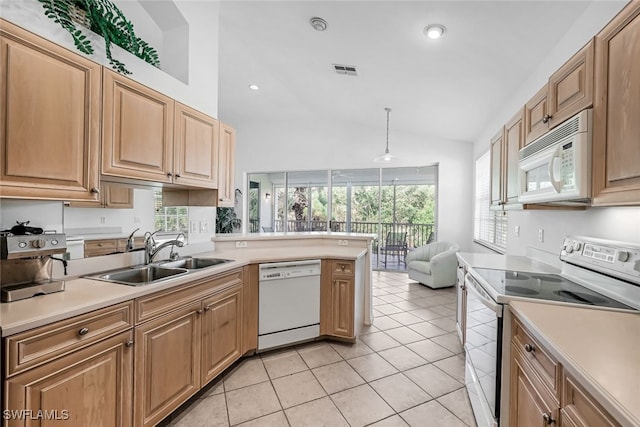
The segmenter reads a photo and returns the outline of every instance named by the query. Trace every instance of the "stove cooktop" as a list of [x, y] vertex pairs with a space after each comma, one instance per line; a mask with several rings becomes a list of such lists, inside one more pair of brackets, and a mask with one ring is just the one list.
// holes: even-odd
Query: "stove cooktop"
[[634, 310], [633, 308], [585, 287], [556, 274], [535, 273], [481, 268], [473, 268], [479, 275], [500, 294], [507, 296], [531, 298], [561, 302]]

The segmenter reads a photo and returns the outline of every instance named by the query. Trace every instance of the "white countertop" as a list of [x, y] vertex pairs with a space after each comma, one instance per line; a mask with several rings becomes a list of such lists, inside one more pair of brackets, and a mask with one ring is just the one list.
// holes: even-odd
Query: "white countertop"
[[513, 301], [509, 305], [510, 310], [516, 314], [533, 334], [558, 360], [569, 374], [575, 378], [592, 396], [624, 426], [640, 426], [640, 313], [635, 313], [555, 305], [538, 302]]
[[272, 262], [305, 259], [325, 258], [356, 259], [366, 254], [367, 248], [343, 246], [307, 246], [294, 248], [288, 247], [279, 247], [212, 251], [193, 255], [201, 257], [234, 259], [235, 261], [170, 279], [150, 285], [142, 286], [130, 286], [83, 278], [67, 280], [65, 291], [8, 303], [0, 303], [0, 327], [3, 337], [121, 302], [173, 287], [212, 275], [217, 274], [252, 263]]
[[458, 261], [470, 268], [483, 268], [509, 270], [529, 272], [548, 273], [560, 273], [558, 269], [539, 261], [523, 256], [515, 256], [495, 254], [471, 253], [465, 252], [457, 253]]
[[295, 239], [321, 238], [334, 239], [374, 240], [373, 239], [377, 238], [377, 234], [359, 233], [333, 232], [329, 231], [319, 231], [315, 232], [284, 232], [242, 233], [220, 234], [213, 237], [211, 241], [218, 242], [244, 240], [272, 240]]

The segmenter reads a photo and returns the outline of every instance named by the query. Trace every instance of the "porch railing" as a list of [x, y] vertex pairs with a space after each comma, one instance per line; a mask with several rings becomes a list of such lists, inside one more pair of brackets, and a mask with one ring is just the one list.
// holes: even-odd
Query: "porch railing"
[[[376, 244], [384, 245], [386, 237], [389, 232], [398, 233], [407, 232], [407, 247], [410, 248], [418, 247], [426, 244], [434, 229], [434, 224], [394, 223], [360, 222], [352, 222], [350, 232], [376, 234], [380, 236], [374, 244], [374, 250], [377, 250]], [[316, 221], [274, 220], [275, 231], [327, 231], [326, 221]], [[347, 232], [347, 223], [344, 221], [330, 221], [330, 227], [331, 231], [338, 232]]]

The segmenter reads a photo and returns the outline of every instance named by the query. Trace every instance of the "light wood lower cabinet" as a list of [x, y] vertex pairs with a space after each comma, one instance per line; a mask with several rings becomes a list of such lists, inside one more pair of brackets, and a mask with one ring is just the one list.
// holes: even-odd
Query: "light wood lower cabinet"
[[137, 300], [137, 317], [146, 321], [136, 326], [136, 344], [134, 394], [135, 405], [134, 418], [136, 426], [151, 426], [159, 422], [239, 358], [242, 354], [243, 292], [242, 270], [233, 270], [211, 278], [143, 297]]
[[243, 287], [239, 285], [228, 290], [204, 300], [203, 304], [202, 329], [202, 385], [206, 384], [242, 355], [242, 333]]
[[136, 426], [146, 426], [155, 425], [200, 389], [201, 333], [201, 302], [198, 301], [157, 319], [136, 327], [136, 345], [134, 390], [135, 402], [134, 418]]
[[350, 339], [355, 339], [356, 307], [356, 282], [354, 261], [332, 260], [323, 260], [321, 287], [321, 305], [320, 334]]
[[584, 427], [592, 426], [605, 427], [618, 427], [621, 425], [612, 418], [596, 401], [575, 381], [570, 377], [566, 375], [563, 378], [562, 411], [561, 417], [563, 427], [567, 426]]
[[[132, 332], [127, 331], [8, 379], [5, 384], [5, 408], [16, 414], [22, 414], [23, 420], [15, 418], [3, 421], [6, 427], [20, 426], [61, 425], [72, 427], [94, 426], [99, 427], [127, 427], [132, 425], [131, 406], [133, 400], [131, 383], [133, 363]], [[38, 415], [40, 410], [43, 416], [52, 417], [58, 421], [50, 420], [28, 419]]]

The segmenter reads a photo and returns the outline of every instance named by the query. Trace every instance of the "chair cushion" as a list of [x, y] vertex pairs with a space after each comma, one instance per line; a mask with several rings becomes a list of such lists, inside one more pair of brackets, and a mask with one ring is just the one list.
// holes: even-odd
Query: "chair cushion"
[[410, 262], [409, 261], [408, 268], [410, 270], [415, 270], [425, 274], [431, 274], [431, 267], [430, 262], [426, 261], [415, 260]]

